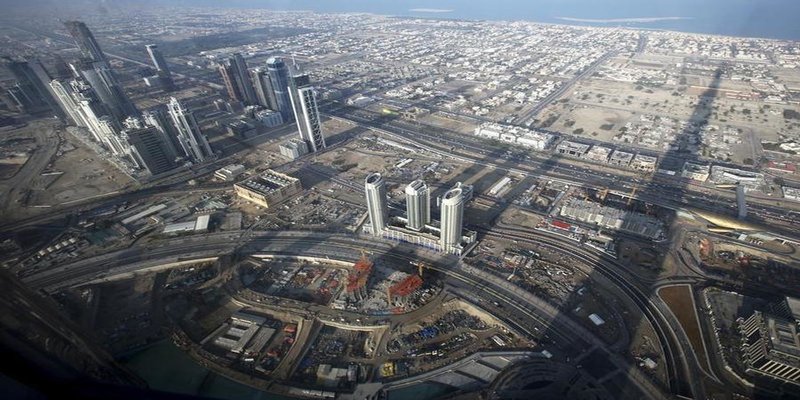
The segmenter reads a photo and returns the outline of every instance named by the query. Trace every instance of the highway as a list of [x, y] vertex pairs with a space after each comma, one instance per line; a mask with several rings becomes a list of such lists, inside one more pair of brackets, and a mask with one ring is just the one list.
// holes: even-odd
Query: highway
[[[398, 126], [400, 121], [385, 122], [361, 116], [360, 112], [349, 112], [339, 108], [331, 117], [382, 133], [397, 140], [410, 143], [443, 157], [519, 175], [556, 181], [570, 185], [597, 188], [605, 187], [615, 192], [630, 193], [635, 184], [638, 188], [636, 195], [637, 199], [671, 209], [696, 208], [733, 217], [735, 213], [733, 202], [720, 203], [720, 198], [733, 198], [733, 194], [728, 191], [716, 190], [704, 187], [699, 191], [700, 186], [680, 178], [653, 175], [652, 182], [645, 184], [642, 178], [620, 179], [610, 172], [598, 171], [587, 166], [579, 167], [575, 164], [589, 164], [555, 155], [548, 156], [528, 155], [512, 156], [487, 150], [486, 143], [469, 136], [460, 135], [456, 138], [450, 137], [437, 128], [426, 128]], [[789, 238], [800, 239], [800, 235], [790, 227], [800, 223], [800, 212], [789, 212], [782, 208], [755, 203], [756, 199], [748, 198], [748, 208], [753, 216], [749, 217], [751, 222], [765, 225], [764, 231], [773, 231]], [[715, 196], [710, 196], [707, 192], [714, 191]]]
[[[261, 253], [300, 255], [352, 260], [357, 259], [360, 249], [371, 248], [375, 262], [393, 261], [405, 264], [411, 261], [423, 261], [446, 277], [444, 283], [453, 288], [473, 291], [471, 299], [475, 300], [475, 293], [480, 293], [485, 303], [498, 302], [516, 310], [514, 318], [507, 318], [517, 330], [534, 337], [540, 332], [545, 332], [562, 345], [574, 344], [577, 335], [583, 342], [599, 348], [607, 348], [604, 343], [545, 301], [493, 274], [459, 263], [456, 258], [427, 251], [420, 251], [415, 247], [396, 246], [392, 243], [348, 235], [289, 231], [267, 232], [248, 232], [252, 237], [248, 242], [238, 248], [238, 253], [243, 255]], [[25, 283], [33, 288], [49, 292], [116, 275], [127, 274], [152, 268], [165, 263], [180, 261], [186, 258], [198, 258], [229, 255], [237, 248], [239, 238], [245, 234], [241, 231], [235, 231], [168, 239], [153, 243], [143, 248], [137, 247], [105, 254], [36, 273], [23, 279]], [[617, 367], [626, 371], [636, 371], [620, 355], [613, 355], [612, 360]], [[647, 387], [647, 380], [634, 374], [646, 392], [661, 394], [657, 389]], [[581, 253], [584, 261], [596, 266], [595, 261], [587, 254]], [[617, 276], [616, 281], [627, 287], [626, 282]], [[636, 292], [627, 289], [625, 293], [636, 296]], [[660, 325], [657, 320], [654, 326], [657, 330]], [[647, 313], [649, 308], [645, 306], [643, 311]], [[564, 252], [563, 245], [558, 251]]]

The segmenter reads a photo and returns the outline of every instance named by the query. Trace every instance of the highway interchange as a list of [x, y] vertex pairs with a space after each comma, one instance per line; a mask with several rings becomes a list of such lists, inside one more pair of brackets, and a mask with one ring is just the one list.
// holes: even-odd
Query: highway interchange
[[[305, 232], [275, 232], [246, 230], [159, 240], [27, 275], [23, 280], [34, 288], [49, 292], [114, 276], [144, 271], [163, 264], [181, 260], [223, 256], [231, 254], [248, 255], [260, 253], [295, 254], [350, 260], [356, 259], [359, 248], [370, 248], [381, 257], [399, 262], [424, 259], [442, 273], [445, 286], [455, 294], [480, 293], [476, 301], [500, 316], [519, 332], [535, 337], [544, 334], [565, 347], [571, 347], [577, 339], [586, 347], [603, 349], [618, 368], [627, 372], [640, 389], [654, 398], [666, 398], [666, 391], [656, 387], [636, 368], [601, 341], [544, 301], [492, 274], [472, 268], [459, 260], [394, 244], [376, 243], [374, 239], [348, 235]], [[575, 242], [539, 231], [517, 232], [496, 225], [491, 227], [476, 227], [483, 237], [509, 238], [546, 247], [578, 258], [586, 266], [591, 266], [590, 276], [594, 279], [604, 279], [637, 307], [656, 331], [663, 350], [669, 377], [669, 393], [703, 397], [705, 379], [691, 379], [702, 375], [718, 382], [703, 369], [684, 332], [663, 301], [654, 294], [659, 285], [700, 282], [704, 279], [696, 275], [656, 282], [644, 282], [623, 265], [603, 253], [582, 247]], [[331, 118], [341, 119], [446, 157], [481, 167], [590, 187], [607, 187], [622, 193], [629, 192], [637, 181], [626, 182], [605, 171], [598, 172], [587, 165], [575, 168], [572, 160], [490, 151], [476, 139], [461, 137], [457, 141], [443, 132], [414, 130], [403, 121], [385, 121], [341, 108]], [[58, 212], [7, 224], [9, 229], [47, 225], [71, 212], [80, 213], [152, 196], [184, 192], [188, 189], [203, 191], [225, 189], [209, 186], [190, 188], [185, 183], [188, 179], [209, 174], [228, 161], [225, 157], [149, 184], [141, 188], [73, 205]], [[677, 209], [691, 205], [719, 211], [714, 201], [699, 202], [700, 196], [711, 197], [697, 190], [695, 198], [685, 198], [680, 191], [671, 191], [669, 182], [665, 181], [638, 192], [636, 197], [668, 208]], [[765, 215], [779, 211], [767, 205], [758, 205], [750, 208]], [[269, 135], [275, 139], [292, 133], [291, 124]], [[797, 214], [783, 214], [793, 222]], [[504, 304], [506, 308], [498, 308], [493, 304]]]

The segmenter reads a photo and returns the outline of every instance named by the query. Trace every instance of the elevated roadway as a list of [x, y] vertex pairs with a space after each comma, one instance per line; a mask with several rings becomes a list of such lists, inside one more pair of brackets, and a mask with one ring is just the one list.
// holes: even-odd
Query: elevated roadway
[[[242, 255], [259, 253], [290, 254], [356, 260], [361, 248], [371, 249], [376, 262], [388, 261], [407, 263], [411, 261], [423, 261], [443, 275], [445, 284], [457, 290], [478, 294], [489, 302], [505, 304], [516, 317], [506, 319], [516, 329], [534, 338], [541, 329], [553, 334], [551, 339], [562, 344], [575, 344], [576, 340], [593, 347], [606, 349], [607, 345], [575, 322], [567, 315], [541, 299], [494, 274], [459, 263], [456, 258], [426, 251], [418, 251], [415, 247], [397, 246], [393, 243], [348, 235], [305, 232], [256, 232], [248, 242], [237, 248], [237, 241], [242, 232], [236, 231], [169, 239], [154, 243], [146, 248], [132, 248], [98, 256], [59, 267], [38, 272], [25, 278], [24, 282], [33, 288], [49, 292], [120, 274], [130, 274], [166, 263], [227, 255], [235, 251]], [[630, 375], [642, 391], [654, 398], [665, 398], [664, 394], [621, 356], [606, 350], [613, 364]], [[661, 316], [652, 311], [652, 307], [639, 298], [644, 297], [623, 278], [612, 274], [616, 283], [654, 320], [654, 327], [659, 330]], [[581, 254], [581, 260], [595, 266], [598, 262], [588, 254]]]

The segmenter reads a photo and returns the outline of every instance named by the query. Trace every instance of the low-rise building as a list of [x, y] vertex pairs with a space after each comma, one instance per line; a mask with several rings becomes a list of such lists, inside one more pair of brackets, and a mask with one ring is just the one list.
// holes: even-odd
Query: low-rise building
[[233, 181], [240, 175], [245, 172], [245, 166], [240, 164], [231, 164], [219, 169], [215, 173], [215, 178], [224, 181], [229, 182]]
[[207, 231], [210, 220], [210, 215], [202, 215], [193, 221], [182, 222], [166, 225], [163, 230], [163, 234], [172, 235], [183, 233], [194, 232], [199, 233]]
[[296, 159], [308, 153], [308, 147], [305, 141], [298, 139], [292, 139], [287, 142], [280, 145], [279, 147], [281, 155], [291, 160]]
[[261, 174], [238, 183], [233, 186], [237, 195], [247, 200], [266, 208], [283, 201], [287, 198], [300, 192], [302, 189], [299, 179], [272, 170], [268, 170]]
[[481, 137], [504, 141], [510, 143], [514, 143], [540, 151], [545, 150], [557, 137], [549, 133], [514, 126], [495, 123], [484, 123], [475, 129], [475, 135]]
[[636, 212], [623, 210], [617, 208], [606, 206], [590, 201], [571, 198], [563, 204], [560, 211], [560, 215], [578, 221], [586, 223], [594, 224], [600, 227], [623, 231], [639, 235], [653, 239], [661, 239], [664, 235], [664, 224], [657, 218]]
[[607, 162], [612, 151], [611, 148], [595, 145], [584, 155], [584, 158], [593, 161], [599, 162], [603, 162], [603, 163]]
[[620, 166], [628, 166], [633, 158], [634, 154], [626, 152], [619, 150], [615, 150], [611, 155], [608, 161], [609, 165]]
[[657, 165], [657, 157], [644, 155], [645, 154], [637, 154], [629, 164], [630, 167], [636, 170], [648, 172], [655, 172]]
[[265, 126], [269, 127], [273, 127], [278, 126], [284, 123], [283, 119], [280, 113], [275, 111], [269, 110], [261, 110], [254, 113], [254, 118]]
[[719, 185], [730, 184], [738, 184], [742, 186], [747, 190], [756, 190], [766, 184], [766, 182], [763, 174], [757, 172], [747, 171], [739, 169], [731, 168], [715, 165], [710, 168], [709, 180], [714, 183]]
[[788, 200], [796, 201], [800, 201], [800, 189], [791, 187], [783, 186], [782, 189], [784, 198]]
[[710, 174], [710, 166], [708, 165], [699, 164], [687, 161], [684, 164], [681, 174], [682, 177], [702, 182], [705, 182], [709, 178]]
[[589, 144], [586, 144], [564, 140], [556, 146], [556, 150], [558, 154], [570, 156], [575, 157], [581, 157], [589, 150], [590, 146]]

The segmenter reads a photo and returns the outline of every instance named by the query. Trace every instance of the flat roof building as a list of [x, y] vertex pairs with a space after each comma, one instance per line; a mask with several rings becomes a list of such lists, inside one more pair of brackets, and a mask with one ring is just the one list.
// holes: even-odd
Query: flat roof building
[[762, 375], [785, 382], [800, 385], [800, 336], [798, 335], [796, 322], [773, 316], [766, 315], [756, 310], [748, 319], [739, 319], [739, 329], [742, 339], [741, 349], [746, 367], [746, 372]]
[[492, 139], [500, 140], [511, 143], [515, 143], [540, 151], [545, 150], [557, 137], [549, 133], [514, 126], [488, 122], [482, 124], [473, 132], [477, 136]]
[[245, 166], [241, 164], [231, 164], [219, 169], [215, 173], [215, 178], [228, 182], [235, 180], [239, 176], [245, 171]]
[[681, 174], [682, 177], [702, 182], [704, 182], [709, 179], [710, 173], [710, 166], [691, 162], [687, 161], [684, 164]]
[[608, 161], [609, 165], [622, 166], [628, 166], [634, 156], [634, 154], [626, 152], [619, 150], [615, 150], [611, 155]]
[[564, 140], [555, 148], [558, 154], [576, 157], [581, 157], [588, 151], [591, 146], [588, 144], [586, 144]]
[[595, 145], [589, 151], [584, 154], [584, 158], [592, 161], [603, 162], [607, 162], [612, 150], [611, 148]]
[[268, 170], [259, 175], [235, 184], [234, 189], [237, 195], [247, 200], [266, 208], [283, 201], [287, 198], [299, 193], [302, 189], [299, 179], [272, 170]]
[[655, 171], [657, 164], [657, 157], [649, 156], [641, 154], [637, 154], [630, 163], [630, 167], [636, 170], [648, 172], [652, 172]]
[[290, 140], [280, 145], [279, 148], [281, 155], [282, 155], [290, 160], [294, 160], [308, 153], [308, 146], [304, 140], [296, 139], [290, 139]]

